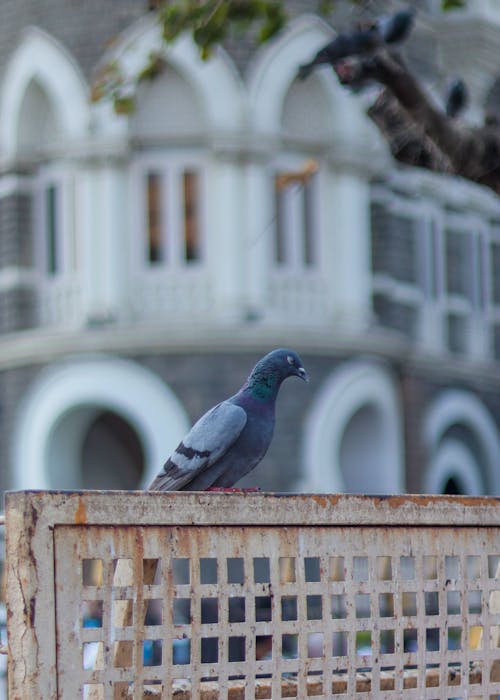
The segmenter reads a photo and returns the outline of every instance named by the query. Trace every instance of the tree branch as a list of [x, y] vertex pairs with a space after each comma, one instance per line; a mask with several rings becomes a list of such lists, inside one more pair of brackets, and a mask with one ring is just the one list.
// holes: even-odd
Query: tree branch
[[366, 59], [351, 59], [347, 62], [337, 64], [334, 68], [342, 84], [355, 88], [371, 81], [377, 82], [385, 88], [368, 112], [388, 142], [394, 157], [403, 162], [461, 176], [489, 187], [500, 195], [500, 130], [497, 126], [469, 127], [450, 117], [433, 104], [432, 100], [398, 54], [382, 49]]

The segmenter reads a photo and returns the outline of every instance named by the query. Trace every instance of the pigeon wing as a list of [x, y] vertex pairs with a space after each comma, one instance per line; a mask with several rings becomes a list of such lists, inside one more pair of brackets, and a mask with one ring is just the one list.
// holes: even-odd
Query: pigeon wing
[[200, 473], [216, 463], [227, 451], [239, 437], [247, 421], [247, 415], [244, 409], [225, 400], [213, 408], [201, 417], [195, 424], [167, 461], [160, 473], [149, 486], [149, 490], [180, 490]]

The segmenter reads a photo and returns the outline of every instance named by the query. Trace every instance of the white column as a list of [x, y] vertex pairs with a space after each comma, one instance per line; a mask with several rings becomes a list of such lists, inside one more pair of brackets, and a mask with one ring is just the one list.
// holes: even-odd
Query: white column
[[105, 321], [121, 315], [124, 305], [124, 290], [126, 286], [128, 239], [128, 233], [126, 225], [126, 196], [125, 177], [123, 172], [119, 167], [104, 166], [84, 169], [78, 177], [76, 197], [76, 223], [81, 258], [82, 300], [83, 313], [88, 320]]
[[98, 172], [96, 168], [85, 167], [77, 176], [75, 199], [75, 217], [76, 235], [78, 243], [78, 265], [81, 271], [82, 299], [82, 313], [85, 318], [91, 318], [97, 314], [99, 307], [99, 275], [100, 267], [97, 253], [99, 246], [96, 210], [95, 204], [98, 190]]
[[445, 333], [446, 315], [443, 300], [446, 294], [445, 286], [446, 284], [444, 228], [444, 223], [441, 208], [430, 202], [426, 203], [427, 214], [419, 232], [421, 236], [423, 267], [422, 274], [425, 275], [424, 288], [425, 299], [420, 309], [418, 336], [419, 344], [427, 351], [434, 353], [441, 353], [446, 350], [446, 337]]
[[124, 311], [125, 293], [127, 286], [127, 275], [129, 270], [128, 259], [128, 252], [130, 248], [128, 238], [130, 234], [127, 225], [126, 206], [127, 200], [126, 177], [122, 168], [109, 166], [103, 169], [100, 176], [101, 206], [100, 237], [102, 249], [101, 293], [102, 303], [104, 308], [111, 318], [116, 318], [122, 315]]
[[208, 248], [207, 252], [210, 275], [212, 281], [215, 306], [215, 315], [218, 320], [230, 322], [242, 317], [242, 304], [244, 269], [244, 257], [242, 227], [243, 217], [242, 197], [243, 183], [241, 166], [232, 162], [214, 159], [207, 169], [207, 214]]
[[328, 266], [327, 277], [329, 281], [335, 321], [354, 331], [362, 330], [369, 320], [371, 305], [370, 238], [369, 200], [369, 184], [358, 176], [350, 173], [342, 173], [332, 177], [331, 190], [330, 216], [325, 229], [325, 262]]
[[247, 312], [251, 317], [260, 318], [265, 312], [269, 272], [269, 266], [273, 257], [274, 213], [270, 189], [273, 185], [264, 163], [252, 163], [246, 166], [245, 178], [243, 222], [244, 253], [246, 276], [245, 301]]

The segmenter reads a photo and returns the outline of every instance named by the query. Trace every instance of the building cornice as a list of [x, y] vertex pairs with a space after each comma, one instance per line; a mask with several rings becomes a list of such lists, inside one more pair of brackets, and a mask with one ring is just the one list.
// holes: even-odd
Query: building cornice
[[258, 333], [254, 322], [236, 325], [205, 326], [144, 324], [136, 325], [110, 325], [73, 331], [34, 330], [2, 335], [0, 342], [0, 371], [52, 363], [68, 357], [96, 353], [109, 353], [127, 356], [148, 355], [167, 355], [183, 353], [208, 355], [223, 353], [260, 352], [264, 347], [291, 346], [304, 353], [320, 357], [341, 358], [353, 355], [376, 358], [417, 373], [421, 372], [429, 379], [478, 383], [484, 382], [488, 388], [497, 391], [500, 384], [500, 365], [492, 361], [466, 359], [447, 353], [434, 354], [421, 352], [409, 341], [396, 332], [374, 329], [360, 335], [340, 326], [308, 328], [306, 334], [303, 327], [268, 327], [259, 324]]

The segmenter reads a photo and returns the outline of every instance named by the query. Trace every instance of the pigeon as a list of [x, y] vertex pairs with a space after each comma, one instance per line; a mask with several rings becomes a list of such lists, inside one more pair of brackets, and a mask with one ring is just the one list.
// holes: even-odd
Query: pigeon
[[326, 64], [333, 65], [345, 58], [355, 55], [364, 54], [374, 50], [381, 44], [380, 34], [376, 26], [374, 25], [366, 29], [361, 29], [348, 32], [339, 33], [334, 40], [329, 43], [319, 50], [311, 61], [299, 67], [298, 76], [300, 80], [306, 79], [317, 65]]
[[258, 464], [264, 456], [272, 440], [275, 418], [275, 403], [281, 383], [288, 377], [296, 376], [308, 382], [308, 376], [297, 353], [288, 349], [280, 348], [271, 352], [259, 360], [246, 381], [237, 393], [209, 410], [197, 421], [167, 461], [148, 489], [164, 491], [222, 489], [231, 487]]
[[469, 99], [468, 90], [464, 81], [460, 78], [456, 78], [448, 86], [445, 99], [445, 111], [447, 116], [451, 118], [457, 117], [467, 106]]
[[349, 57], [371, 53], [384, 44], [390, 44], [400, 42], [407, 38], [413, 27], [415, 11], [412, 7], [392, 14], [380, 17], [367, 27], [355, 29], [349, 32], [343, 32], [337, 35], [335, 39], [319, 50], [313, 59], [308, 63], [299, 66], [298, 77], [301, 81], [307, 78], [317, 65], [326, 64], [333, 65]]

